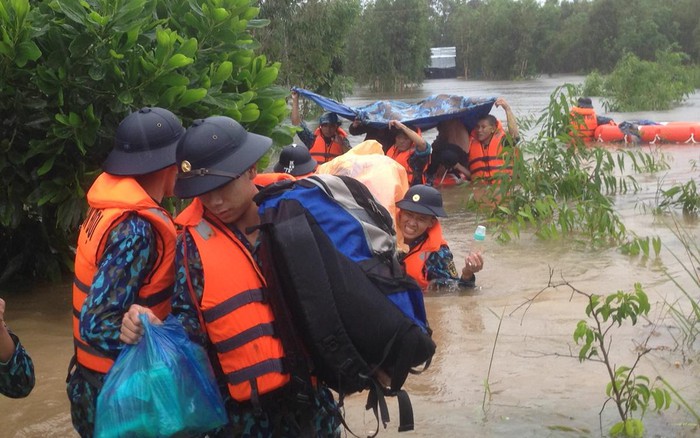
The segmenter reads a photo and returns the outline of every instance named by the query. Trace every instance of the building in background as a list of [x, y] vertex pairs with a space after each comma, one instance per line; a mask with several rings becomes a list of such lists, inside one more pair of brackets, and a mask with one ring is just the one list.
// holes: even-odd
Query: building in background
[[436, 47], [431, 49], [430, 65], [426, 70], [426, 78], [452, 78], [456, 77], [456, 47]]

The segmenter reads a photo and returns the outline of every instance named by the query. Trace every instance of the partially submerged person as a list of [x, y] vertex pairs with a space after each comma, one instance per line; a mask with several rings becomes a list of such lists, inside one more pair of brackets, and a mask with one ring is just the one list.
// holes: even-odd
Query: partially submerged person
[[35, 376], [33, 362], [15, 334], [10, 331], [5, 322], [5, 316], [6, 304], [4, 300], [0, 298], [0, 393], [11, 398], [22, 398], [27, 396], [32, 390], [35, 384]]
[[579, 97], [577, 101], [577, 105], [573, 106], [570, 114], [571, 118], [572, 136], [580, 139], [587, 143], [594, 140], [595, 132], [599, 125], [614, 124], [613, 119], [606, 117], [597, 115], [593, 107], [592, 101], [590, 97]]
[[319, 119], [319, 127], [312, 133], [306, 124], [301, 118], [299, 109], [298, 94], [296, 91], [292, 91], [292, 110], [290, 118], [293, 125], [301, 127], [301, 131], [296, 133], [309, 150], [313, 158], [320, 164], [324, 163], [348, 151], [351, 147], [347, 135], [341, 128], [341, 124], [336, 113], [325, 112]]
[[444, 238], [438, 217], [447, 217], [440, 192], [435, 188], [424, 185], [416, 185], [409, 189], [402, 200], [397, 203], [399, 210], [397, 225], [403, 233], [403, 239], [409, 248], [403, 259], [407, 274], [415, 280], [424, 291], [432, 281], [440, 285], [456, 284], [463, 287], [474, 287], [476, 279], [475, 274], [483, 268], [483, 260], [480, 252], [470, 252], [465, 258], [465, 264], [462, 271], [458, 274], [450, 248]]
[[383, 151], [386, 153], [389, 149], [395, 143], [396, 131], [386, 128], [381, 128], [373, 127], [367, 124], [363, 123], [360, 119], [356, 118], [351, 124], [349, 128], [349, 133], [354, 136], [365, 134], [364, 141], [371, 140], [377, 140], [382, 146]]
[[469, 148], [469, 176], [472, 181], [478, 180], [493, 183], [495, 174], [505, 174], [512, 175], [512, 163], [507, 163], [506, 158], [513, 160], [514, 156], [506, 157], [504, 152], [513, 154], [517, 153], [516, 145], [519, 139], [519, 133], [517, 121], [508, 103], [502, 98], [498, 98], [495, 103], [495, 107], [502, 107], [505, 111], [507, 118], [507, 134], [498, 119], [490, 114], [480, 118], [471, 133]]
[[425, 172], [426, 178], [426, 184], [434, 187], [453, 186], [467, 182], [468, 168], [468, 155], [459, 145], [449, 143], [441, 146], [440, 150], [434, 150], [430, 159], [430, 163]]
[[442, 120], [437, 126], [437, 136], [433, 143], [433, 149], [436, 151], [440, 150], [443, 145], [450, 144], [457, 145], [466, 153], [468, 153], [470, 140], [468, 130], [461, 120], [457, 119]]
[[430, 144], [424, 140], [420, 133], [416, 131], [397, 120], [391, 120], [389, 124], [390, 129], [396, 130], [395, 143], [387, 150], [386, 155], [398, 162], [406, 169], [409, 185], [425, 184], [425, 177], [424, 173], [430, 159], [431, 149]]
[[177, 172], [175, 165], [175, 150], [178, 141], [185, 131], [177, 117], [168, 110], [155, 107], [141, 109], [125, 117], [116, 130], [114, 147], [101, 168], [105, 171], [99, 175], [87, 193], [89, 209], [80, 230], [76, 252], [73, 291], [73, 331], [75, 350], [67, 387], [73, 425], [82, 438], [93, 436], [97, 397], [105, 377], [123, 347], [119, 334], [123, 316], [133, 303], [148, 306], [157, 317], [163, 318], [169, 314], [175, 273], [174, 268], [176, 230], [171, 216], [160, 204], [164, 197], [172, 196]]
[[[229, 423], [224, 430], [212, 431], [210, 437], [290, 436], [337, 436], [339, 429], [338, 411], [330, 391], [320, 384], [310, 389], [312, 396], [304, 401], [289, 390], [291, 382], [295, 382], [303, 376], [291, 376], [285, 366], [285, 350], [275, 324], [275, 316], [265, 293], [267, 286], [257, 259], [258, 231], [253, 228], [261, 222], [253, 197], [259, 191], [254, 182], [257, 173], [256, 164], [272, 145], [271, 139], [248, 132], [237, 122], [227, 117], [216, 116], [194, 121], [178, 146], [177, 157], [180, 171], [175, 191], [180, 198], [195, 198], [192, 202], [175, 220], [183, 229], [178, 238], [176, 261], [177, 279], [173, 301], [173, 313], [182, 323], [191, 339], [207, 349], [227, 408]], [[133, 305], [122, 324], [122, 340], [129, 343], [137, 343], [144, 332], [138, 314], [147, 313], [150, 320], [155, 321], [152, 311]]]

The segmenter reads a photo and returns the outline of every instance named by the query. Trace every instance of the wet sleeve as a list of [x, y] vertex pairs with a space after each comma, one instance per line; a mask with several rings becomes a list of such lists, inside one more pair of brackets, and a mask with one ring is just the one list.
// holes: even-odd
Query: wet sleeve
[[[182, 233], [178, 238], [178, 242], [176, 254], [176, 277], [175, 288], [172, 303], [172, 313], [184, 327], [190, 339], [202, 346], [206, 346], [206, 336], [200, 324], [198, 307], [203, 293], [203, 272], [201, 258], [194, 242], [189, 233]], [[184, 258], [185, 248], [188, 258]], [[197, 299], [197, 303], [193, 303], [193, 297]], [[189, 279], [187, 275], [189, 270]]]
[[307, 148], [311, 149], [315, 140], [315, 137], [312, 131], [308, 127], [306, 123], [302, 121], [300, 125], [301, 131], [297, 132], [297, 135], [300, 139], [307, 147]]
[[434, 281], [440, 285], [448, 285], [455, 284], [460, 287], [475, 287], [475, 276], [467, 280], [463, 280], [459, 275], [455, 266], [453, 255], [448, 245], [442, 245], [439, 250], [430, 254], [425, 262], [426, 276], [429, 281]]
[[348, 131], [351, 135], [355, 136], [365, 134], [368, 132], [367, 125], [361, 124], [357, 126], [355, 126], [351, 123], [348, 129]]
[[89, 345], [110, 357], [116, 358], [123, 345], [119, 339], [123, 314], [136, 301], [140, 289], [153, 269], [157, 252], [154, 234], [151, 223], [133, 213], [119, 224], [110, 232], [105, 250], [100, 262], [89, 293], [82, 307], [80, 319], [80, 334]]
[[5, 363], [0, 362], [0, 393], [11, 398], [19, 398], [26, 397], [31, 391], [35, 384], [35, 378], [33, 362], [21, 344], [17, 336], [10, 332], [10, 336], [15, 344], [15, 351], [12, 357]]
[[432, 147], [430, 143], [426, 141], [426, 148], [424, 151], [420, 151], [416, 149], [414, 151], [412, 155], [412, 157], [430, 157], [430, 156], [432, 152]]

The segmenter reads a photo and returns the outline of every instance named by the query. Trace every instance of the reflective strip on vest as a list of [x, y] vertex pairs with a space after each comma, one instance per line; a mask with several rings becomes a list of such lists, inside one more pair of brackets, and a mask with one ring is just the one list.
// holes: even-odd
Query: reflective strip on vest
[[247, 304], [255, 302], [262, 302], [264, 298], [264, 291], [259, 288], [242, 292], [226, 300], [212, 308], [202, 311], [203, 318], [208, 324], [230, 313]]
[[265, 336], [273, 336], [275, 333], [273, 325], [270, 323], [263, 323], [248, 329], [228, 339], [214, 344], [219, 353], [224, 353], [238, 348], [258, 338]]
[[249, 367], [233, 372], [226, 374], [227, 380], [231, 385], [236, 385], [247, 382], [259, 376], [272, 373], [284, 373], [284, 367], [281, 359], [268, 359], [268, 360], [261, 362]]

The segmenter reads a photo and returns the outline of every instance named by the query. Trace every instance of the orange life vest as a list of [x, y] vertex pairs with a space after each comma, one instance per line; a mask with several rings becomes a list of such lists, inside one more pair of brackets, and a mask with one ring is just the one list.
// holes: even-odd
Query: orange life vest
[[[310, 155], [320, 164], [324, 163], [338, 156], [342, 155], [345, 151], [342, 145], [334, 141], [327, 143], [322, 134], [320, 128], [317, 128], [314, 133], [315, 137], [314, 143], [310, 149]], [[340, 128], [337, 128], [337, 132], [341, 137], [346, 138], [347, 136], [346, 132]]]
[[470, 137], [469, 156], [469, 167], [472, 181], [479, 179], [492, 179], [495, 173], [503, 172], [508, 174], [512, 174], [512, 166], [506, 166], [501, 154], [502, 150], [502, 142], [505, 138], [505, 132], [501, 129], [497, 129], [488, 144], [485, 148], [475, 136]]
[[434, 225], [427, 230], [427, 237], [425, 240], [409, 250], [403, 261], [407, 275], [413, 278], [424, 291], [428, 287], [429, 281], [427, 277], [427, 272], [425, 268], [425, 262], [431, 253], [438, 251], [442, 245], [448, 245], [444, 239], [439, 221], [436, 221]]
[[287, 180], [295, 180], [298, 178], [290, 174], [284, 173], [258, 173], [254, 179], [254, 184], [260, 186], [265, 187], [274, 183]]
[[75, 275], [73, 285], [73, 332], [77, 363], [96, 372], [107, 373], [115, 361], [91, 347], [79, 334], [79, 318], [83, 304], [89, 293], [111, 231], [130, 214], [134, 213], [149, 221], [153, 228], [157, 246], [157, 257], [152, 271], [146, 278], [138, 293], [136, 303], [150, 308], [160, 319], [164, 319], [170, 313], [172, 292], [175, 275], [174, 261], [176, 238], [176, 231], [171, 217], [168, 212], [158, 205], [133, 178], [117, 176], [103, 173], [96, 180], [87, 195], [90, 208], [80, 229], [75, 260]]
[[392, 145], [390, 149], [386, 153], [387, 156], [393, 159], [404, 167], [406, 171], [409, 183], [413, 182], [413, 172], [409, 164], [409, 159], [415, 150], [412, 147], [404, 151], [400, 151], [396, 146], [397, 145]]
[[571, 110], [571, 117], [572, 115], [571, 123], [573, 130], [572, 135], [580, 137], [583, 141], [588, 142], [593, 140], [595, 131], [598, 125], [596, 115], [593, 108], [582, 108], [574, 105]]
[[[284, 372], [283, 362], [285, 354], [281, 340], [275, 335], [274, 316], [266, 297], [266, 283], [256, 263], [247, 249], [223, 223], [205, 213], [201, 201], [195, 199], [176, 219], [177, 223], [183, 226], [183, 232], [191, 234], [201, 258], [204, 278], [204, 288], [199, 308], [203, 326], [215, 350], [231, 396], [238, 401], [256, 400], [258, 396], [282, 387], [290, 381], [290, 375]], [[190, 288], [191, 297], [196, 302], [194, 291]], [[185, 267], [189, 266], [185, 255]]]

